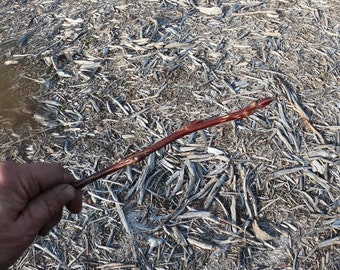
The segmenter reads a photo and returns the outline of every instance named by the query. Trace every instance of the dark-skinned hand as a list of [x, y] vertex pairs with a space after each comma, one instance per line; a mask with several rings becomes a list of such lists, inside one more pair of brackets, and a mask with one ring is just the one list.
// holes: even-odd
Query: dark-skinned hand
[[0, 165], [0, 270], [6, 269], [12, 265], [32, 243], [37, 235], [46, 235], [61, 219], [63, 206], [66, 206], [69, 211], [73, 213], [79, 213], [82, 208], [82, 203], [81, 192], [73, 188], [70, 184], [76, 180], [63, 168], [60, 165], [43, 163], [35, 164], [21, 164], [10, 162], [2, 162]]

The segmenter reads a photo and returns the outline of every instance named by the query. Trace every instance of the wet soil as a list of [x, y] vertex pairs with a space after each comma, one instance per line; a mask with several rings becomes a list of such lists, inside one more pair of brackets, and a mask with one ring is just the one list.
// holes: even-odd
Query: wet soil
[[20, 62], [15, 65], [5, 65], [4, 63], [0, 63], [0, 121], [1, 125], [10, 127], [12, 128], [24, 126], [28, 124], [30, 125], [34, 124], [33, 116], [35, 111], [37, 111], [37, 106], [33, 100], [32, 95], [36, 90], [39, 85], [26, 78], [25, 77], [25, 71], [27, 67], [24, 62]]

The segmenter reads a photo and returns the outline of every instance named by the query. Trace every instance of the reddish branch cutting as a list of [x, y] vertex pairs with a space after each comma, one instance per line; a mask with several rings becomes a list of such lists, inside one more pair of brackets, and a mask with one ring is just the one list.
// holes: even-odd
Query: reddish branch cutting
[[145, 158], [152, 153], [165, 146], [180, 138], [193, 132], [226, 122], [248, 117], [249, 115], [253, 114], [256, 110], [264, 107], [271, 103], [275, 98], [268, 97], [251, 102], [249, 105], [242, 109], [231, 113], [227, 115], [220, 116], [215, 118], [204, 120], [199, 120], [191, 122], [181, 128], [168, 136], [160, 140], [152, 145], [147, 147], [143, 150], [128, 156], [124, 159], [108, 167], [103, 169], [72, 184], [75, 188], [80, 189], [91, 183], [116, 171], [126, 167], [137, 163]]

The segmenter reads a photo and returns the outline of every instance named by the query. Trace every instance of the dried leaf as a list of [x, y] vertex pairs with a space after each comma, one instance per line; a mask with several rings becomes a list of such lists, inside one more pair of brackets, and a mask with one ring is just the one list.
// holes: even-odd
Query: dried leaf
[[257, 220], [254, 220], [252, 224], [252, 227], [257, 238], [261, 240], [271, 240], [274, 238], [268, 234], [268, 233], [261, 229], [258, 225]]
[[203, 7], [197, 7], [198, 10], [202, 13], [208, 15], [218, 15], [222, 14], [223, 11], [222, 10], [220, 7], [213, 7], [209, 8]]

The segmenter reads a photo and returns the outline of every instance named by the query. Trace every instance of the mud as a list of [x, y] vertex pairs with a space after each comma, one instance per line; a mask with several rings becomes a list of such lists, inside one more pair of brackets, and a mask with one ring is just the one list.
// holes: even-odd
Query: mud
[[11, 127], [21, 127], [27, 125], [34, 125], [35, 123], [33, 119], [34, 112], [38, 110], [37, 106], [32, 98], [33, 93], [34, 93], [39, 85], [24, 77], [27, 66], [24, 68], [25, 62], [19, 63], [15, 65], [5, 65], [4, 63], [0, 63], [0, 125]]

